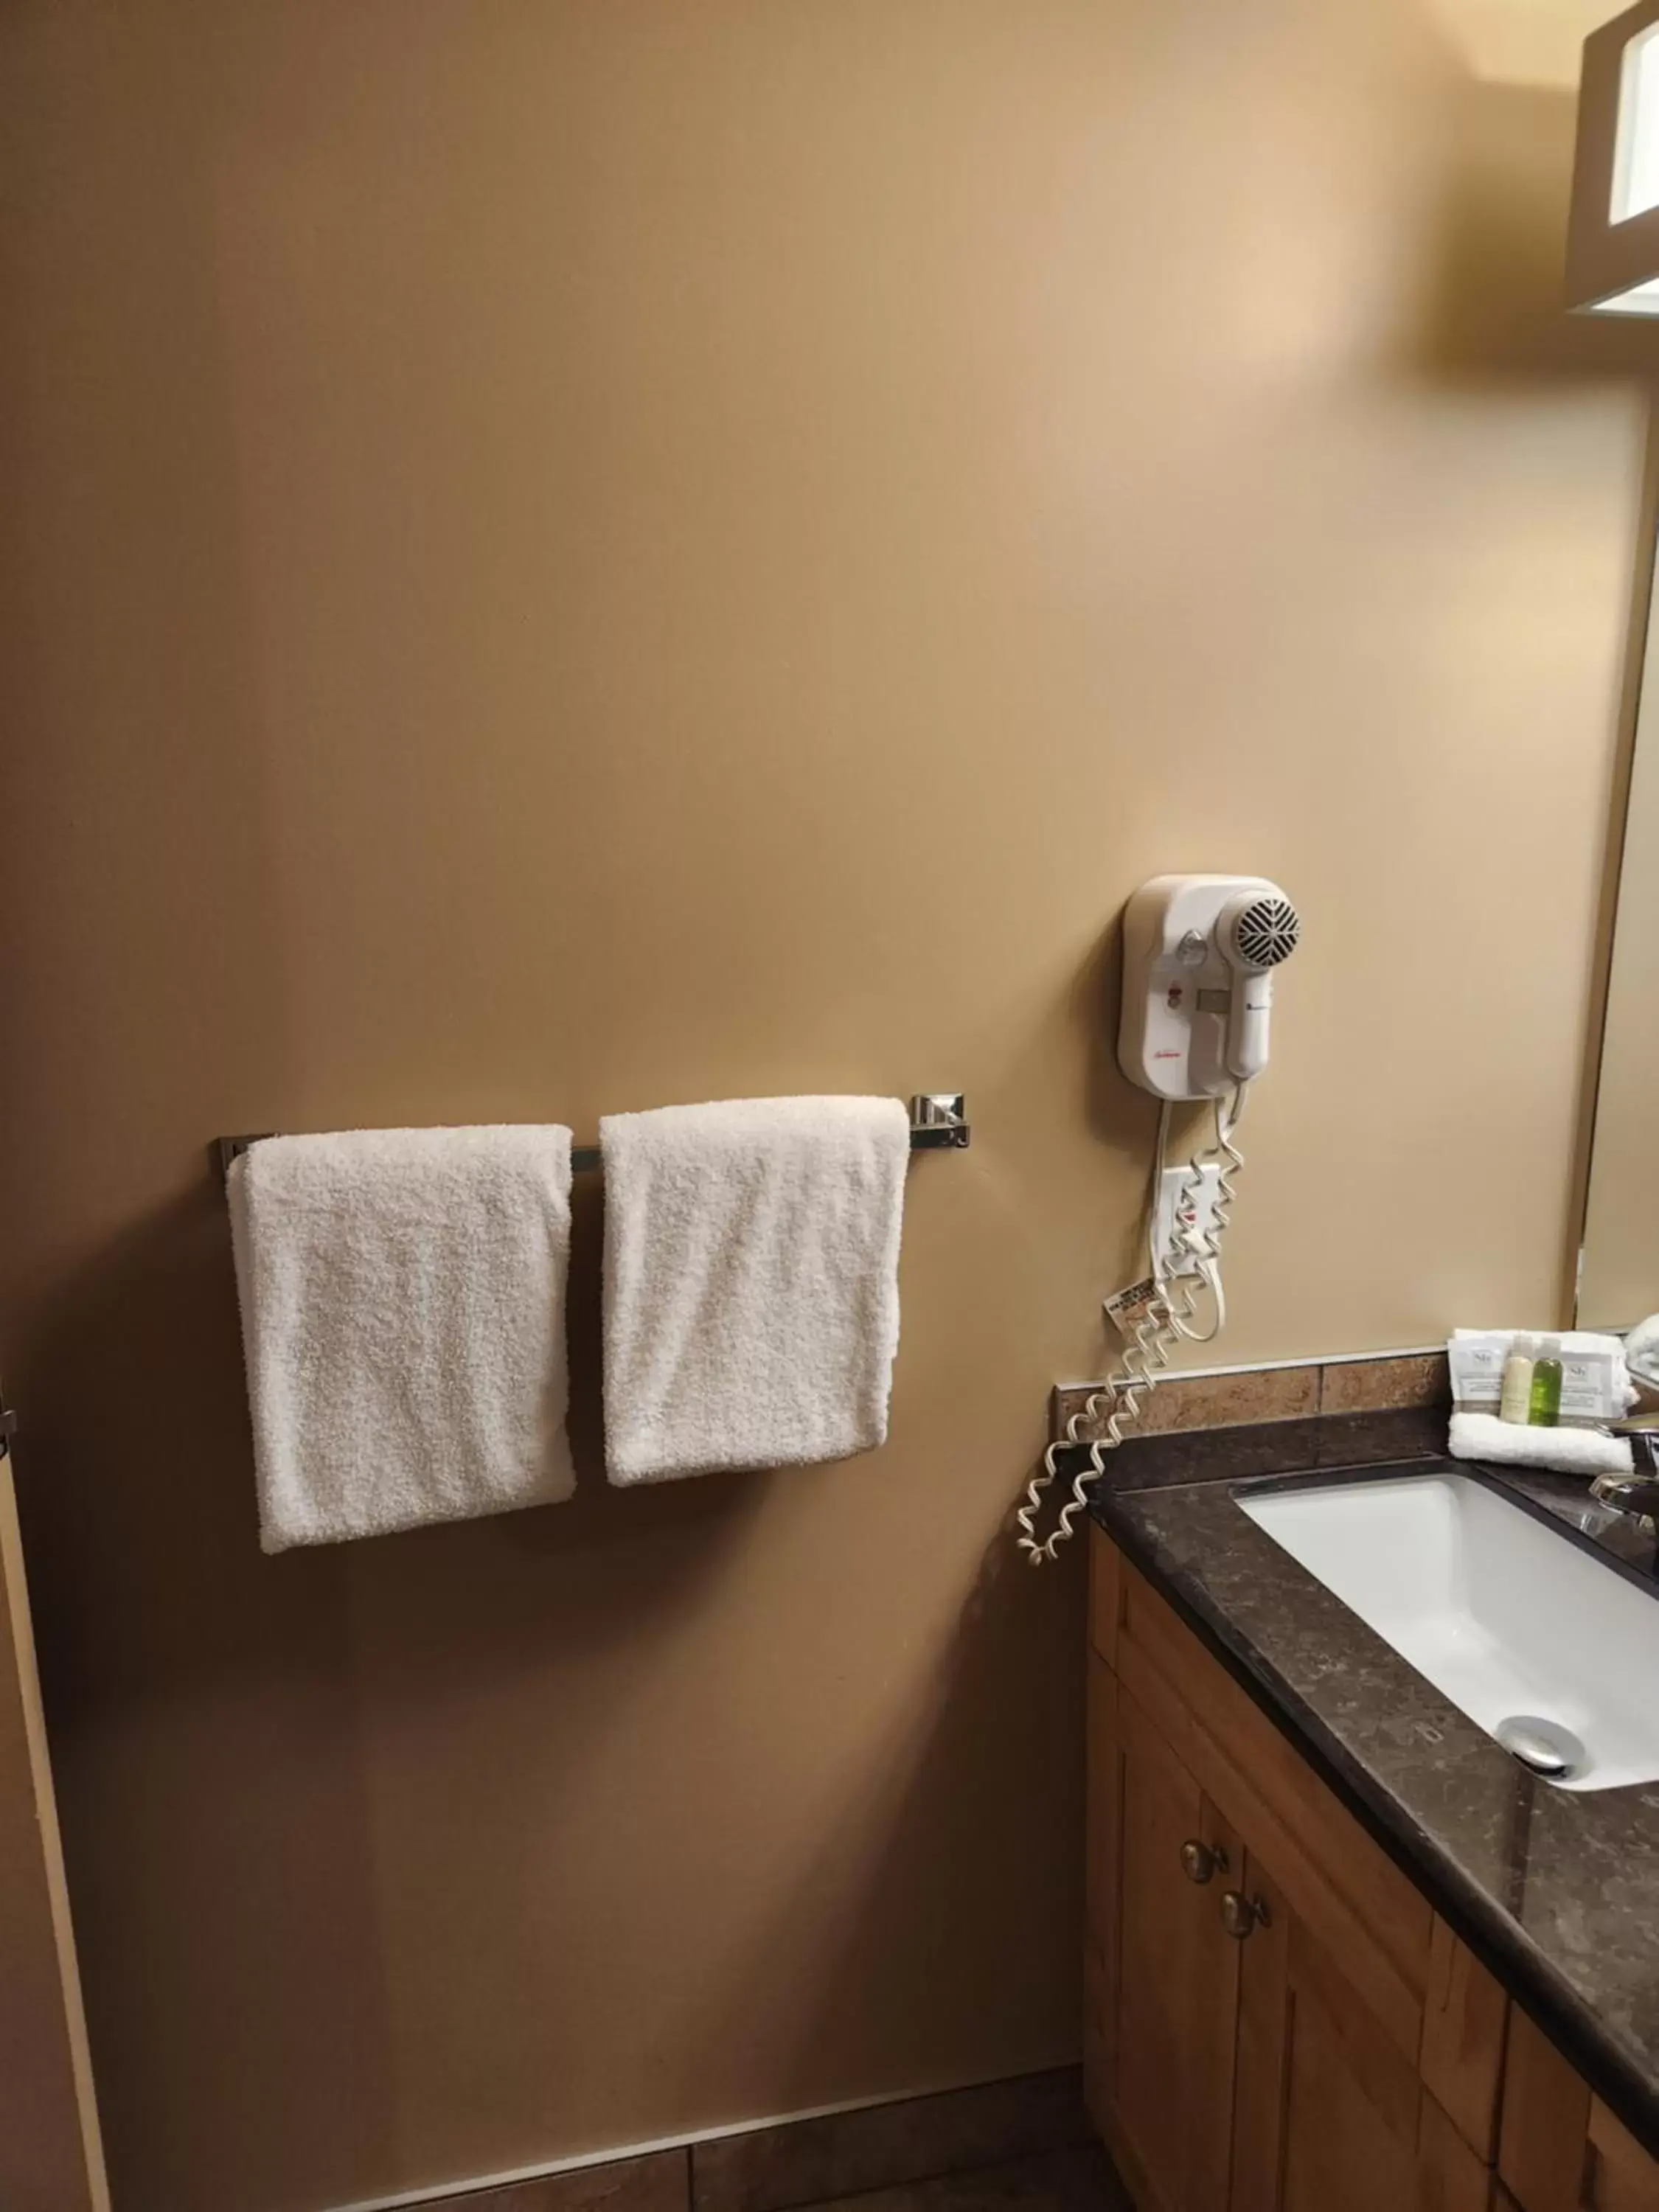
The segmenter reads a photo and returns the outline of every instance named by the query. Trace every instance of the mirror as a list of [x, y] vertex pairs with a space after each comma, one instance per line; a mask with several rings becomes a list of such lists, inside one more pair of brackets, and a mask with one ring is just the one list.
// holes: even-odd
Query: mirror
[[1622, 861], [1620, 870], [1599, 1080], [1595, 1095], [1577, 1313], [1580, 1328], [1623, 1329], [1659, 1310], [1659, 604], [1650, 612], [1633, 748]]

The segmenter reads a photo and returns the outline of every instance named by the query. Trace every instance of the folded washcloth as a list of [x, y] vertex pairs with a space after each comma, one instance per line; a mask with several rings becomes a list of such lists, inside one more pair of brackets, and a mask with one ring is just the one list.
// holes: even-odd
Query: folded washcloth
[[891, 1368], [899, 1335], [897, 1267], [908, 1140], [908, 1113], [896, 1099], [831, 1097], [730, 1102], [605, 1117], [600, 1132], [605, 1179], [605, 1383], [608, 1475], [617, 1485], [660, 1480], [708, 1470], [796, 1465], [842, 1457], [884, 1441]]
[[494, 1513], [568, 1498], [574, 1484], [564, 1426], [567, 1389], [564, 1309], [570, 1216], [571, 1132], [559, 1127], [490, 1127], [362, 1132], [262, 1139], [232, 1164], [228, 1183], [252, 1421], [263, 1548], [269, 1552]]
[[1611, 1436], [1594, 1429], [1535, 1426], [1505, 1421], [1486, 1413], [1459, 1412], [1451, 1415], [1449, 1445], [1451, 1455], [1461, 1459], [1528, 1466], [1564, 1473], [1589, 1475], [1632, 1472], [1633, 1457], [1628, 1437]]
[[1651, 1316], [1638, 1323], [1624, 1338], [1623, 1350], [1630, 1373], [1640, 1383], [1650, 1389], [1659, 1389], [1659, 1316]]

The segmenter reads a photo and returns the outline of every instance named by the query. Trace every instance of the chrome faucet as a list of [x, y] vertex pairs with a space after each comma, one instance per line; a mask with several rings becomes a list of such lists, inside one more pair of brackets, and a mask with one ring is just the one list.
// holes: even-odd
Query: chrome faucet
[[1649, 1534], [1659, 1534], [1659, 1474], [1604, 1474], [1595, 1477], [1590, 1486], [1590, 1496], [1600, 1503], [1638, 1519]]
[[1634, 1465], [1632, 1474], [1607, 1474], [1595, 1477], [1589, 1486], [1592, 1498], [1618, 1512], [1631, 1516], [1644, 1533], [1659, 1542], [1659, 1431], [1646, 1425], [1647, 1416], [1611, 1425], [1613, 1434], [1627, 1437]]

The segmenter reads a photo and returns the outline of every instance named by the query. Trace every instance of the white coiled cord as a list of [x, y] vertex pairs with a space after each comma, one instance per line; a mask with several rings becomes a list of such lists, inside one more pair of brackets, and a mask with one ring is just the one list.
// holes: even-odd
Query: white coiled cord
[[[1087, 1485], [1105, 1473], [1104, 1454], [1122, 1443], [1179, 1342], [1208, 1343], [1218, 1335], [1226, 1318], [1219, 1252], [1237, 1194], [1235, 1180], [1244, 1158], [1233, 1139], [1244, 1108], [1248, 1085], [1239, 1085], [1227, 1101], [1214, 1100], [1215, 1140], [1194, 1158], [1176, 1211], [1178, 1245], [1192, 1265], [1170, 1284], [1165, 1272], [1165, 1256], [1157, 1247], [1158, 1202], [1165, 1170], [1170, 1109], [1166, 1101], [1161, 1109], [1150, 1186], [1147, 1245], [1154, 1294], [1144, 1310], [1116, 1370], [1067, 1422], [1065, 1435], [1045, 1451], [1042, 1470], [1027, 1486], [1025, 1504], [1016, 1512], [1019, 1547], [1034, 1567], [1050, 1562], [1075, 1532], [1075, 1522], [1088, 1509]], [[1071, 1494], [1047, 1539], [1038, 1539], [1035, 1524], [1046, 1493], [1058, 1477], [1060, 1452], [1082, 1445], [1081, 1428], [1099, 1419], [1102, 1407], [1109, 1404], [1103, 1437], [1088, 1443], [1089, 1461], [1073, 1480]], [[1181, 1229], [1182, 1218], [1206, 1169], [1218, 1165], [1215, 1200], [1207, 1230]], [[1207, 1329], [1193, 1326], [1203, 1288], [1210, 1291], [1212, 1315]]]

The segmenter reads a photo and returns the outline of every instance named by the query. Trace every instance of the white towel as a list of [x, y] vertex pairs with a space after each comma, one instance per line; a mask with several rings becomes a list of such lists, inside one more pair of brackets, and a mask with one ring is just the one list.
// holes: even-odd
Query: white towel
[[897, 1268], [908, 1136], [908, 1113], [896, 1099], [833, 1097], [727, 1102], [605, 1117], [600, 1132], [605, 1179], [605, 1383], [608, 1474], [618, 1486], [657, 1481], [714, 1469], [798, 1465], [838, 1458], [883, 1443], [899, 1326]]
[[262, 1139], [231, 1165], [228, 1185], [258, 1488], [262, 1546], [266, 1553], [486, 1515], [568, 1498], [574, 1484], [564, 1426], [567, 1392], [564, 1307], [569, 1236], [570, 1130], [555, 1126], [366, 1131]]
[[1632, 1472], [1633, 1456], [1629, 1439], [1591, 1429], [1534, 1425], [1502, 1420], [1489, 1413], [1459, 1411], [1451, 1416], [1449, 1443], [1451, 1455], [1461, 1459], [1528, 1466], [1565, 1473], [1589, 1475]]
[[1629, 1331], [1623, 1341], [1623, 1352], [1630, 1374], [1650, 1390], [1659, 1388], [1659, 1316], [1651, 1316], [1639, 1322]]

